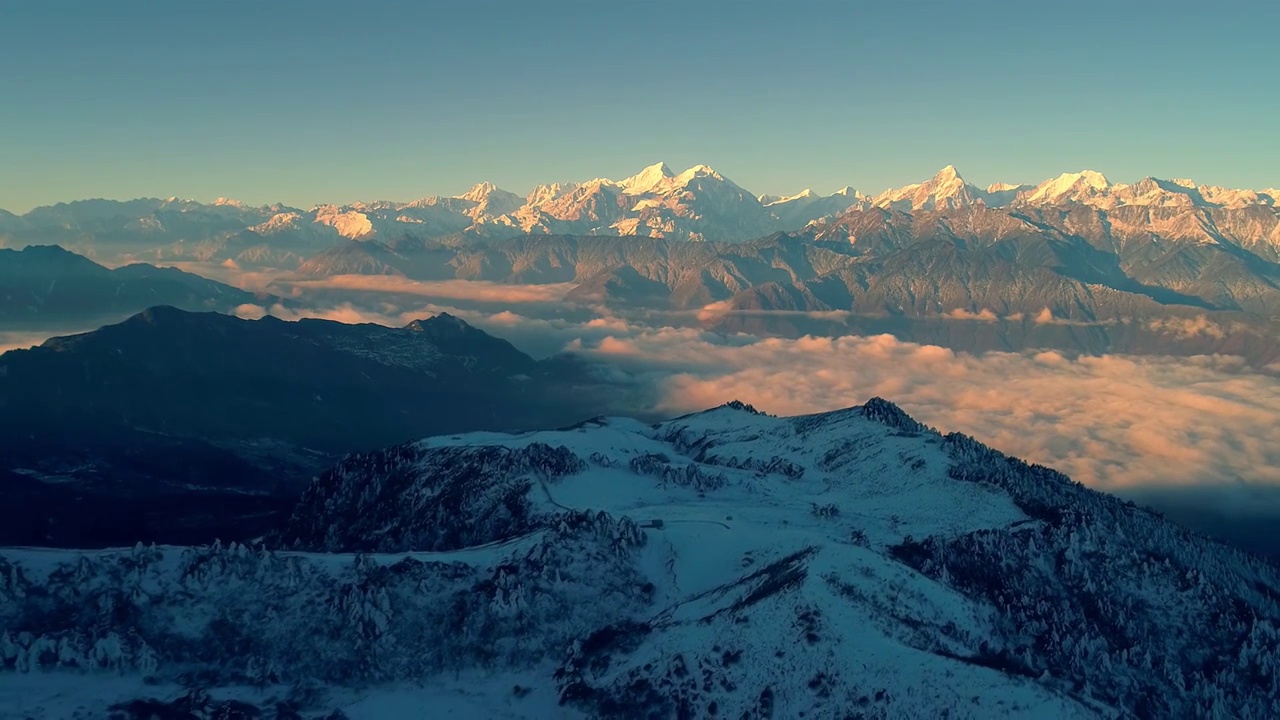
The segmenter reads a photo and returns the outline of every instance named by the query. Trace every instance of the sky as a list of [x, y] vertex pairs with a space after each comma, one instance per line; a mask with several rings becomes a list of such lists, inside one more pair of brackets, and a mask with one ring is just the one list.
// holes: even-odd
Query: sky
[[1237, 187], [1280, 187], [1276, 38], [1280, 3], [1098, 2], [613, 2], [249, 2], [183, 3], [8, 0], [0, 6], [0, 207], [17, 212], [53, 202], [85, 198], [181, 197], [299, 205], [460, 193], [482, 179], [523, 194], [536, 183], [627, 176], [661, 159], [677, 170], [705, 162], [755, 193], [830, 192], [848, 184], [869, 193], [924, 179], [951, 163], [972, 183], [1033, 182], [1068, 171], [1098, 169], [1120, 183], [1152, 175]]

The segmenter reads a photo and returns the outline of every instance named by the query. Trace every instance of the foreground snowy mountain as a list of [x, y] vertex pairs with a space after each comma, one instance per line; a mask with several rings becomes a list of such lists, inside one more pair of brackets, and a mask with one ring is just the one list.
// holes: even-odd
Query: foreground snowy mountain
[[264, 547], [148, 548], [90, 553], [11, 549], [0, 553], [0, 692], [13, 716], [69, 715], [79, 705], [132, 704], [138, 718], [161, 703], [225, 711], [233, 700], [318, 715], [340, 706], [351, 717], [386, 717], [424, 706], [480, 717], [1273, 717], [1280, 709], [1276, 663], [1280, 576], [1273, 566], [1180, 529], [1145, 510], [1083, 488], [1050, 470], [1005, 457], [961, 435], [940, 436], [881, 399], [858, 408], [804, 417], [775, 418], [738, 403], [652, 426], [625, 419], [598, 419], [555, 432], [442, 436], [348, 458], [313, 483], [285, 528]]

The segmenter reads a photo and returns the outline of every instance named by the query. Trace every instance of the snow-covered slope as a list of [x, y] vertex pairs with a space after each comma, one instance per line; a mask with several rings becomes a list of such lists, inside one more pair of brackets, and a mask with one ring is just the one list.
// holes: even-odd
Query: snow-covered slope
[[1277, 712], [1276, 661], [1280, 578], [1272, 566], [1181, 530], [1146, 511], [1082, 488], [1052, 471], [1011, 460], [961, 435], [940, 436], [881, 399], [821, 415], [777, 419], [738, 403], [651, 426], [624, 419], [598, 419], [555, 432], [442, 436], [350, 458], [315, 481], [284, 530], [263, 548], [149, 548], [78, 555], [14, 549], [0, 555], [0, 666], [34, 680], [26, 692], [9, 692], [8, 703], [22, 712], [69, 701], [42, 685], [70, 673], [153, 678], [137, 695], [173, 699], [179, 680], [263, 704], [321, 683], [329, 693], [298, 694], [306, 711], [343, 707], [351, 718], [378, 717], [412, 680], [416, 701], [492, 717], [1271, 717]]
[[784, 197], [774, 197], [762, 196], [762, 201], [771, 215], [777, 219], [781, 226], [790, 229], [798, 229], [818, 219], [839, 214], [851, 208], [867, 206], [868, 200], [867, 196], [847, 186], [830, 195], [822, 196], [807, 188], [796, 195]]
[[1029, 204], [1042, 203], [1052, 204], [1067, 201], [1086, 202], [1105, 192], [1112, 185], [1102, 174], [1090, 169], [1075, 173], [1065, 173], [1054, 179], [1044, 181], [1022, 195], [1021, 200]]

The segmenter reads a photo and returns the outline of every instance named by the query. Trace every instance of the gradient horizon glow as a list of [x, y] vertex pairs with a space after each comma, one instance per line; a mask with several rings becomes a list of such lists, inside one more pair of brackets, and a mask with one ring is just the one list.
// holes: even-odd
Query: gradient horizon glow
[[1064, 172], [1093, 168], [1122, 183], [1152, 174], [1232, 187], [1280, 186], [1275, 128], [1280, 96], [1274, 89], [1280, 5], [1257, 3], [780, 3], [707, 1], [690, 3], [332, 2], [107, 3], [17, 0], [0, 9], [0, 207], [12, 211], [79, 198], [184, 197], [298, 205], [455, 194], [484, 179], [521, 194], [537, 183], [626, 176], [662, 159], [677, 170], [706, 162], [754, 193], [792, 194], [808, 186], [824, 194], [848, 184], [867, 193], [924, 179], [954, 163], [971, 183], [1034, 182]]

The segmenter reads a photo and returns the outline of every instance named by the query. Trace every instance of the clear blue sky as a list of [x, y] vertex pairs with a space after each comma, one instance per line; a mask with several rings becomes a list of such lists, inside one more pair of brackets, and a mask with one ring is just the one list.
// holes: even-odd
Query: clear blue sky
[[625, 176], [661, 159], [678, 169], [701, 162], [711, 165], [753, 192], [831, 191], [848, 183], [867, 192], [919, 180], [951, 162], [972, 182], [1029, 181], [1088, 167], [1125, 182], [1150, 174], [1242, 187], [1280, 186], [1279, 2], [735, 2], [722, 1], [572, 2], [168, 2], [9, 0], [0, 4], [0, 207], [18, 211], [64, 199], [179, 195], [206, 201], [222, 194], [252, 202], [317, 203], [458, 193], [482, 179], [522, 193], [537, 182]]

